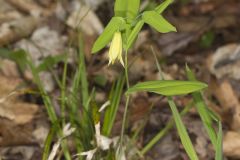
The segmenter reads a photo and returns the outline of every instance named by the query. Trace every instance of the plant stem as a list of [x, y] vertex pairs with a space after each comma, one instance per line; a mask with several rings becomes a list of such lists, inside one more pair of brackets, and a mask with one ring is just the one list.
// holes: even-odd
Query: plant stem
[[128, 51], [126, 51], [125, 56], [125, 74], [127, 87], [128, 90], [130, 86], [128, 74], [128, 59], [127, 54], [128, 56]]
[[62, 127], [64, 127], [66, 122], [65, 121], [65, 114], [66, 102], [65, 95], [66, 97], [65, 91], [66, 93], [66, 85], [67, 69], [67, 55], [64, 60], [63, 76], [62, 77], [61, 92], [61, 115], [63, 119], [62, 123]]
[[[124, 112], [122, 124], [120, 139], [120, 146], [119, 144], [120, 150], [123, 144], [123, 138], [126, 125], [127, 113], [129, 105], [130, 97], [129, 95], [126, 95], [126, 100]], [[128, 51], [126, 49], [125, 56], [125, 65], [124, 63], [125, 67], [124, 66], [125, 70], [125, 75], [127, 87], [128, 90], [130, 86], [128, 75], [128, 59], [127, 55]]]

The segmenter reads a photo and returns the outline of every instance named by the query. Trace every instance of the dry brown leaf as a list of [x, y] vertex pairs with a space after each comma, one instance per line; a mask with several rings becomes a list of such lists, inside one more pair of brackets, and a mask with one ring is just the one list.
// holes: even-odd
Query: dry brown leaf
[[38, 106], [37, 105], [24, 102], [20, 101], [17, 97], [18, 94], [17, 91], [14, 91], [21, 81], [18, 79], [13, 79], [7, 78], [3, 76], [0, 76], [0, 87], [1, 85], [0, 92], [0, 117], [3, 118], [7, 119], [14, 122], [16, 124], [25, 124], [31, 121], [38, 110]]
[[8, 146], [23, 145], [30, 145], [37, 144], [36, 138], [32, 135], [33, 130], [31, 122], [35, 116], [39, 109], [40, 108], [36, 105], [21, 101], [18, 97], [20, 92], [19, 93], [16, 89], [22, 81], [18, 78], [5, 77], [2, 75], [0, 75], [0, 131], [0, 146], [4, 146], [4, 147]]
[[32, 130], [26, 126], [18, 125], [13, 122], [13, 121], [3, 118], [0, 117], [0, 147], [12, 146], [17, 145], [25, 145], [36, 144], [36, 142], [33, 136], [32, 135]]
[[1, 156], [5, 158], [5, 159], [9, 159], [14, 160], [12, 159], [25, 160], [34, 160], [32, 159], [36, 160], [36, 157], [35, 159], [33, 158], [34, 154], [38, 148], [34, 146], [15, 146], [11, 147], [5, 147], [0, 150], [0, 152]]
[[240, 157], [240, 151], [239, 153], [240, 147], [240, 134], [237, 132], [228, 131], [224, 137], [223, 142], [223, 151], [225, 156], [227, 156], [239, 159]]
[[170, 134], [168, 134], [163, 138], [150, 150], [149, 155], [152, 158], [150, 159], [158, 160], [156, 159], [167, 160], [172, 160], [181, 159], [180, 156], [180, 151], [178, 147], [178, 145], [174, 139], [174, 137]]
[[102, 24], [96, 15], [91, 9], [91, 8], [84, 6], [82, 6], [78, 9], [77, 9], [71, 13], [72, 14], [68, 17], [67, 24], [68, 25], [73, 28], [75, 29], [77, 28], [81, 28], [81, 29], [86, 35], [91, 36], [98, 34], [102, 34], [101, 33], [103, 30], [103, 26]]
[[28, 13], [34, 16], [39, 16], [43, 11], [43, 9], [32, 1], [33, 0], [8, 0], [8, 4], [9, 3], [21, 11], [26, 12], [24, 13]]
[[230, 125], [233, 130], [239, 130], [240, 128], [240, 104], [238, 100], [238, 98], [231, 85], [228, 80], [222, 81], [224, 82], [219, 83], [216, 81], [211, 83], [210, 88], [211, 86], [211, 90], [219, 102], [222, 108], [221, 109], [223, 115], [223, 119]]
[[31, 17], [26, 17], [22, 18], [15, 20], [10, 23], [3, 23], [0, 27], [0, 46], [6, 45], [16, 41], [24, 37], [25, 37], [29, 36], [32, 32], [37, 26], [37, 25], [40, 21], [38, 19], [38, 22], [35, 18]]
[[14, 62], [10, 60], [6, 59], [0, 59], [1, 66], [0, 69], [3, 75], [3, 76], [8, 77], [16, 78], [20, 77], [20, 75], [17, 64]]
[[238, 44], [228, 44], [217, 49], [217, 51], [207, 59], [208, 69], [209, 67], [210, 72], [216, 76], [218, 78], [222, 78], [226, 77], [231, 78], [236, 80], [240, 80], [240, 45]]
[[191, 135], [195, 135], [196, 137], [194, 145], [196, 149], [196, 151], [201, 159], [207, 159], [205, 160], [213, 159], [214, 155], [214, 151], [212, 146], [210, 142], [209, 144], [209, 138], [203, 125], [202, 122], [197, 119], [193, 119], [192, 117], [184, 117], [184, 122], [188, 130]]

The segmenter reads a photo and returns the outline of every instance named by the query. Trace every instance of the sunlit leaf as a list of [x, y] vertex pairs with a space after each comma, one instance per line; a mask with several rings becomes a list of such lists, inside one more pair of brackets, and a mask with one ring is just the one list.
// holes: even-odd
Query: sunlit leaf
[[128, 0], [128, 4], [127, 17], [130, 21], [134, 19], [137, 15], [140, 7], [140, 0]]
[[202, 89], [207, 87], [208, 86], [204, 83], [196, 81], [185, 81], [167, 80], [160, 80], [158, 81], [151, 81], [139, 83], [129, 89], [126, 94], [128, 94], [139, 91], [143, 91], [152, 92], [163, 95], [167, 96], [180, 95], [186, 94], [201, 90]]
[[161, 33], [165, 33], [173, 31], [176, 32], [176, 28], [171, 24], [163, 17], [160, 15], [155, 11], [145, 11], [143, 14], [142, 19], [143, 17], [144, 22], [148, 24], [159, 32]]
[[114, 34], [117, 30], [121, 28], [121, 26], [125, 24], [125, 20], [123, 18], [119, 17], [113, 17], [108, 24], [101, 35], [98, 38], [94, 44], [93, 48], [92, 49], [92, 53], [96, 53], [97, 52], [106, 46], [111, 40]]
[[160, 14], [174, 1], [172, 0], [165, 0], [165, 1], [155, 8], [156, 12], [159, 14]]
[[114, 9], [114, 13], [116, 17], [125, 17], [126, 15], [127, 8], [128, 2], [128, 0], [116, 0], [115, 2]]

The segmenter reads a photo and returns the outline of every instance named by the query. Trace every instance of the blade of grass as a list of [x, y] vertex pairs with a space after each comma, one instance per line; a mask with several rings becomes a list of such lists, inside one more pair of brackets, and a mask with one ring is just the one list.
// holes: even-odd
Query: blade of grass
[[[58, 119], [54, 109], [54, 107], [50, 99], [50, 98], [44, 89], [43, 85], [38, 74], [37, 69], [32, 62], [32, 61], [27, 59], [27, 56], [26, 58], [26, 62], [29, 66], [33, 75], [34, 81], [37, 85], [39, 89], [43, 99], [44, 104], [46, 108], [47, 112], [52, 124], [56, 124], [57, 128], [57, 133], [59, 137], [62, 137], [63, 135], [62, 130], [58, 121]], [[66, 160], [71, 160], [71, 157], [65, 140], [64, 139], [61, 143], [61, 144], [64, 154]]]
[[[199, 114], [205, 128], [214, 147], [216, 149], [217, 140], [216, 133], [212, 125], [212, 118], [210, 116], [206, 105], [201, 94], [201, 92], [194, 92], [196, 93], [192, 93], [193, 98], [196, 105], [197, 110]], [[186, 74], [187, 72], [188, 79], [193, 81], [196, 80], [195, 76], [188, 66], [186, 66]]]
[[84, 107], [88, 110], [87, 106], [89, 98], [88, 88], [88, 84], [86, 68], [85, 61], [84, 44], [83, 38], [80, 32], [79, 33], [78, 32], [79, 36], [79, 38], [78, 36], [79, 42], [79, 60], [80, 66], [79, 64], [80, 74], [81, 84], [82, 102]]
[[110, 105], [106, 110], [104, 117], [104, 119], [102, 131], [103, 135], [107, 136], [111, 136], [110, 135], [116, 116], [117, 110], [118, 109], [121, 98], [122, 93], [125, 80], [125, 78], [122, 74], [115, 85], [113, 85], [112, 90], [111, 90], [109, 99], [110, 101]]
[[50, 130], [45, 141], [44, 146], [42, 160], [47, 160], [50, 152], [51, 146], [52, 141], [54, 136], [56, 132], [56, 126], [53, 125]]
[[65, 56], [64, 61], [64, 65], [62, 78], [61, 89], [61, 115], [63, 119], [62, 124], [63, 128], [64, 127], [66, 122], [65, 118], [66, 106], [66, 85], [67, 69], [67, 56]]
[[[73, 84], [71, 88], [71, 92], [69, 97], [68, 95], [68, 102], [70, 110], [70, 120], [73, 125], [77, 128], [78, 128], [74, 135], [77, 151], [79, 153], [90, 149], [92, 145], [90, 143], [93, 138], [94, 132], [93, 123], [91, 113], [91, 107], [89, 103], [93, 97], [92, 98], [93, 94], [89, 95], [88, 86], [87, 74], [86, 69], [85, 59], [84, 46], [84, 42], [80, 30], [77, 31], [78, 35], [78, 67], [73, 79]], [[83, 157], [78, 157], [78, 159], [83, 159]], [[81, 109], [81, 114], [80, 115], [80, 111]], [[84, 107], [80, 108], [80, 106]]]
[[215, 156], [215, 160], [222, 160], [223, 158], [222, 139], [223, 139], [222, 126], [221, 122], [219, 120], [218, 124], [218, 128], [219, 128], [217, 137], [216, 152]]
[[222, 160], [223, 158], [223, 148], [222, 144], [223, 146], [222, 138], [223, 140], [222, 136], [223, 138], [222, 127], [221, 120], [220, 116], [208, 108], [207, 107], [208, 111], [208, 112], [211, 118], [218, 123], [218, 128], [217, 139], [216, 146], [215, 150], [216, 150], [215, 156], [215, 160]]
[[173, 97], [168, 97], [168, 102], [170, 107], [172, 111], [176, 126], [177, 129], [182, 143], [188, 155], [191, 160], [198, 160], [198, 159], [197, 155], [195, 151], [192, 143], [185, 127], [181, 119], [180, 115], [174, 102], [172, 98]]

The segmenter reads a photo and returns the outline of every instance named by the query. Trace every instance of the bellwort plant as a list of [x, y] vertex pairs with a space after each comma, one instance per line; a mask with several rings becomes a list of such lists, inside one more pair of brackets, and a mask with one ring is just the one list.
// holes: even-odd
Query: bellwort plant
[[[126, 124], [128, 108], [130, 100], [131, 93], [140, 91], [151, 92], [167, 97], [169, 105], [173, 115], [173, 119], [175, 123], [180, 139], [187, 154], [191, 160], [197, 160], [199, 159], [194, 148], [186, 129], [181, 119], [181, 115], [178, 110], [173, 100], [172, 96], [190, 94], [188, 93], [193, 93], [194, 101], [197, 105], [197, 109], [216, 152], [216, 160], [222, 160], [221, 143], [221, 123], [207, 107], [204, 102], [200, 91], [208, 86], [204, 83], [200, 82], [195, 79], [192, 72], [187, 67], [187, 73], [189, 76], [189, 81], [164, 80], [164, 79], [139, 83], [133, 86], [130, 86], [128, 76], [128, 51], [132, 46], [137, 38], [144, 24], [148, 25], [157, 31], [161, 33], [176, 32], [176, 28], [162, 16], [163, 11], [174, 1], [172, 0], [166, 0], [154, 9], [145, 11], [140, 11], [140, 0], [115, 0], [114, 11], [114, 15], [109, 22], [102, 33], [95, 42], [92, 49], [93, 54], [97, 53], [111, 42], [108, 54], [109, 62], [109, 67], [117, 62], [121, 62], [125, 73], [126, 91], [124, 95], [126, 96], [125, 105], [121, 133], [118, 143], [118, 146], [115, 153], [115, 159], [120, 160], [125, 159], [126, 145], [124, 142], [124, 136]], [[169, 122], [168, 127], [164, 132], [160, 131], [158, 135], [155, 137], [140, 150], [140, 155], [142, 156], [149, 151], [166, 132], [172, 126], [172, 122]], [[110, 127], [108, 127], [104, 124], [102, 131], [109, 137], [111, 129], [116, 116], [116, 108], [119, 103], [115, 103], [114, 107], [114, 111], [106, 111], [105, 116], [111, 123]], [[212, 125], [214, 120], [219, 123], [219, 130], [217, 134]], [[120, 91], [116, 91], [112, 99], [119, 100], [121, 96]], [[118, 83], [123, 85], [123, 81]]]
[[[160, 33], [176, 32], [176, 28], [165, 19], [162, 15], [163, 12], [174, 0], [166, 0], [152, 10], [140, 10], [140, 0], [115, 0], [114, 11], [114, 15], [105, 28], [103, 32], [98, 38], [93, 46], [92, 51], [95, 54], [110, 44], [108, 55], [109, 60], [108, 67], [111, 67], [117, 63], [121, 63], [124, 73], [119, 75], [116, 81], [112, 86], [109, 95], [109, 100], [100, 108], [95, 101], [95, 89], [90, 90], [88, 83], [83, 40], [81, 31], [78, 31], [78, 43], [76, 64], [77, 68], [70, 79], [68, 76], [67, 54], [47, 57], [43, 59], [42, 63], [38, 65], [34, 64], [30, 56], [26, 51], [22, 50], [13, 51], [0, 49], [0, 56], [15, 61], [22, 72], [28, 67], [31, 71], [33, 76], [33, 80], [39, 89], [36, 93], [41, 95], [45, 107], [51, 124], [51, 128], [45, 142], [42, 160], [50, 160], [56, 158], [70, 160], [74, 159], [83, 160], [130, 160], [133, 158], [128, 156], [128, 152], [133, 153], [131, 149], [135, 147], [134, 143], [138, 137], [136, 133], [131, 137], [125, 136], [128, 109], [131, 98], [131, 94], [135, 92], [149, 92], [163, 96], [165, 96], [172, 112], [172, 119], [166, 122], [166, 127], [161, 130], [148, 142], [141, 147], [135, 152], [135, 156], [143, 157], [169, 130], [175, 125], [182, 144], [190, 160], [197, 160], [199, 159], [181, 117], [185, 115], [191, 107], [194, 107], [198, 113], [215, 152], [215, 160], [222, 160], [222, 126], [218, 116], [207, 107], [203, 97], [202, 90], [208, 86], [197, 80], [193, 72], [186, 66], [187, 81], [165, 80], [161, 73], [161, 69], [155, 54], [154, 55], [161, 79], [157, 80], [142, 82], [130, 86], [128, 75], [128, 52], [137, 38], [139, 33], [144, 25], [148, 25]], [[61, 92], [57, 102], [45, 89], [39, 73], [51, 69], [56, 63], [64, 61], [62, 77], [53, 76]], [[125, 107], [122, 122], [121, 130], [119, 138], [111, 135], [120, 101], [123, 96], [125, 96]], [[179, 113], [178, 109], [172, 97], [178, 95], [185, 95], [190, 93], [192, 97], [192, 102], [188, 105]], [[67, 141], [69, 136], [71, 136], [73, 145], [77, 154], [73, 155]], [[60, 113], [55, 110], [56, 106], [60, 107]], [[58, 139], [53, 146], [55, 135]], [[218, 126], [218, 130], [215, 130], [214, 126]], [[71, 84], [67, 83], [71, 78]], [[103, 113], [103, 120], [100, 118]]]

